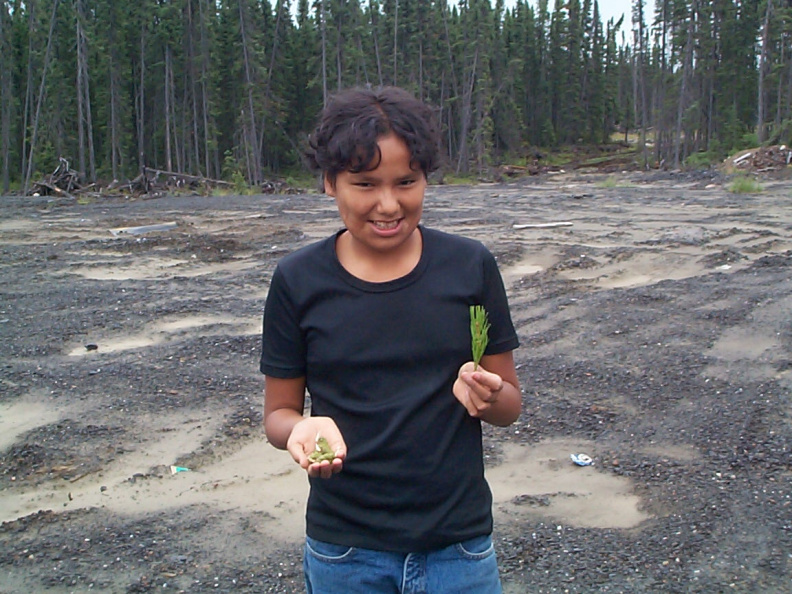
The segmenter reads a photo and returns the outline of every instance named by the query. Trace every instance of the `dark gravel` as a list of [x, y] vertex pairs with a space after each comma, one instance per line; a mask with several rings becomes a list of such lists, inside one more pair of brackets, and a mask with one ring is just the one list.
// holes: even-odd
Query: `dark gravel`
[[[513, 427], [486, 429], [487, 448], [495, 465], [504, 443], [538, 444], [549, 439], [583, 439], [593, 442], [596, 471], [630, 479], [649, 519], [630, 529], [581, 527], [541, 515], [551, 498], [526, 495], [512, 503], [538, 512], [499, 518], [496, 537], [505, 590], [514, 592], [783, 592], [792, 584], [792, 314], [792, 217], [788, 185], [769, 183], [760, 195], [730, 195], [711, 174], [642, 177], [634, 173], [628, 184], [611, 188], [598, 176], [544, 179], [474, 187], [431, 187], [426, 206], [425, 223], [483, 239], [507, 271], [541, 253], [553, 255], [540, 272], [508, 276], [513, 312], [523, 345], [516, 355], [525, 395], [525, 412]], [[160, 419], [208, 415], [221, 420], [195, 450], [183, 452], [176, 463], [198, 468], [262, 437], [257, 335], [225, 323], [172, 330], [171, 339], [105, 353], [107, 336], [140, 337], [153, 323], [185, 315], [254, 318], [260, 314], [268, 281], [278, 257], [336, 228], [332, 202], [322, 195], [280, 196], [167, 197], [154, 200], [113, 200], [83, 204], [16, 197], [0, 198], [0, 366], [0, 418], [16, 403], [34, 401], [58, 411], [58, 418], [20, 432], [0, 453], [0, 499], [10, 499], [97, 475], [105, 465], [143, 447], [152, 432], [167, 430]], [[303, 592], [300, 543], [274, 541], [265, 529], [268, 515], [242, 508], [220, 510], [208, 505], [177, 505], [151, 513], [117, 514], [101, 507], [70, 509], [42, 502], [40, 512], [6, 519], [0, 528], [0, 592]], [[637, 256], [680, 263], [644, 283], [612, 283], [619, 265], [653, 276], [634, 262]], [[173, 231], [114, 237], [108, 229], [177, 220]], [[172, 273], [130, 275], [131, 269], [164, 257], [182, 262]], [[569, 229], [517, 232], [513, 222], [574, 220]], [[165, 471], [154, 466], [127, 479], [141, 482]], [[74, 355], [86, 345], [98, 345], [98, 356]], [[110, 269], [118, 278], [89, 278]], [[192, 275], [197, 266], [209, 267], [212, 273]], [[688, 264], [696, 273], [673, 274]], [[680, 448], [693, 455], [671, 455]]]

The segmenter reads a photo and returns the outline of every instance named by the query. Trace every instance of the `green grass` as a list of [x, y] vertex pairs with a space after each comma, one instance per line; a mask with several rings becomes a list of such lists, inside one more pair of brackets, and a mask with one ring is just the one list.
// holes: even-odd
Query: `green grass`
[[479, 182], [479, 178], [473, 173], [464, 174], [446, 173], [443, 178], [443, 183], [449, 185], [477, 185]]
[[286, 175], [284, 181], [289, 186], [297, 189], [309, 191], [316, 191], [318, 187], [317, 175], [311, 173], [300, 171]]
[[730, 192], [737, 194], [745, 194], [758, 193], [763, 191], [763, 186], [755, 179], [751, 177], [743, 175], [739, 175], [734, 178], [727, 188]]
[[563, 167], [564, 166], [575, 160], [575, 155], [572, 151], [564, 150], [559, 150], [555, 152], [545, 152], [543, 162], [542, 160], [542, 165]]
[[610, 174], [608, 177], [602, 180], [596, 182], [595, 185], [600, 188], [622, 188], [631, 187], [630, 183]]

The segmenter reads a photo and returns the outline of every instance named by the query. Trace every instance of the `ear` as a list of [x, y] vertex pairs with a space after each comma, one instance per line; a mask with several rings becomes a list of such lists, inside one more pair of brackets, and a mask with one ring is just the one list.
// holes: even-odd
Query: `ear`
[[333, 183], [331, 183], [327, 176], [328, 175], [323, 175], [323, 184], [325, 193], [330, 196], [335, 198], [335, 188]]

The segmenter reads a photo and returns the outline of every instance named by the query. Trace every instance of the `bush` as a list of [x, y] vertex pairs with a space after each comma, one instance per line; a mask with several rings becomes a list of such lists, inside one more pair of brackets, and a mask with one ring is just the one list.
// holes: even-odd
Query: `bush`
[[736, 149], [755, 147], [759, 146], [758, 135], [754, 132], [748, 132], [743, 134], [740, 140], [740, 147], [733, 147]]
[[754, 178], [744, 175], [739, 175], [734, 178], [727, 188], [730, 192], [738, 194], [760, 193], [763, 189], [762, 185]]
[[697, 169], [708, 168], [713, 164], [720, 160], [718, 154], [714, 151], [708, 151], [704, 152], [699, 152], [691, 154], [686, 158], [684, 163], [686, 167]]

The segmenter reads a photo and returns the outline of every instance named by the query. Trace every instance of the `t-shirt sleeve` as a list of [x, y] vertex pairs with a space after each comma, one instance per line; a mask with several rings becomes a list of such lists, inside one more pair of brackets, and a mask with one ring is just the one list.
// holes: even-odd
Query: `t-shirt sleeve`
[[491, 325], [488, 345], [484, 354], [491, 355], [506, 352], [516, 349], [519, 345], [519, 340], [512, 321], [505, 288], [496, 260], [488, 250], [483, 260], [484, 286], [483, 304], [488, 314], [488, 318]]
[[262, 350], [260, 369], [262, 373], [275, 377], [287, 379], [305, 376], [306, 358], [305, 339], [299, 323], [299, 316], [285, 278], [279, 266], [274, 272], [266, 301], [263, 319]]

